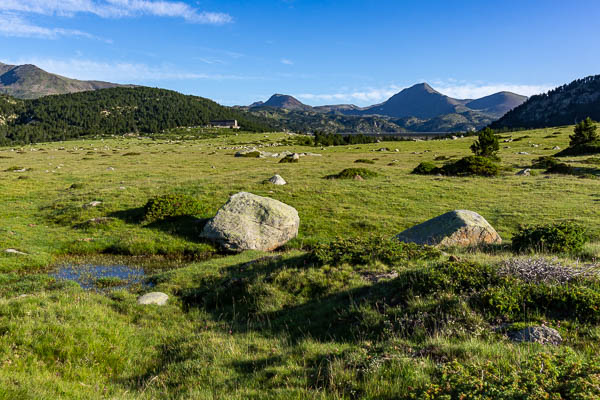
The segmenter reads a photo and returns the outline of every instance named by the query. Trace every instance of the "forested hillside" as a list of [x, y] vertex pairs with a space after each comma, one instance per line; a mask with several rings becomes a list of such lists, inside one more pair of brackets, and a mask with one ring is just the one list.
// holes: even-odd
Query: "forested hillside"
[[88, 135], [107, 134], [143, 133], [147, 134], [181, 126], [196, 126], [208, 124], [210, 120], [221, 119], [237, 119], [243, 130], [256, 131], [266, 131], [272, 129], [268, 120], [237, 110], [222, 106], [205, 98], [184, 95], [173, 91], [144, 87], [114, 88], [70, 94], [49, 96], [33, 100], [21, 101], [4, 96], [0, 100], [0, 113], [4, 122], [0, 124], [0, 144], [64, 140]]
[[561, 86], [544, 94], [533, 96], [526, 102], [508, 113], [503, 117], [491, 124], [491, 128], [498, 129], [537, 128], [567, 125], [576, 123], [589, 117], [595, 120], [600, 120], [600, 75], [596, 75], [574, 81], [566, 85]]

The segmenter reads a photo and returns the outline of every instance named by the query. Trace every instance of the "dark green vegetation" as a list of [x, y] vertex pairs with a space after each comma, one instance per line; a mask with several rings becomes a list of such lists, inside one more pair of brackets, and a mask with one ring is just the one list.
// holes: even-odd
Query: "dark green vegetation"
[[204, 214], [206, 211], [206, 207], [197, 199], [190, 196], [179, 194], [170, 194], [155, 197], [150, 199], [144, 207], [144, 219], [150, 222], [164, 219], [172, 217], [189, 216], [194, 216]]
[[586, 119], [575, 125], [574, 134], [569, 136], [570, 140], [569, 147], [555, 155], [558, 157], [584, 155], [596, 154], [600, 153], [600, 138], [597, 132], [596, 133], [597, 128], [596, 124], [588, 117]]
[[522, 227], [513, 238], [512, 243], [513, 250], [517, 252], [539, 252], [562, 253], [570, 253], [575, 254], [581, 251], [589, 239], [587, 232], [583, 227], [570, 223], [562, 223], [560, 224], [544, 225], [529, 227]]
[[353, 179], [359, 176], [365, 179], [374, 177], [378, 175], [377, 173], [371, 170], [364, 168], [347, 168], [336, 174], [329, 175], [324, 178], [329, 179]]
[[478, 134], [478, 138], [471, 146], [471, 151], [477, 156], [485, 157], [495, 159], [499, 150], [499, 144], [498, 139], [493, 130], [486, 128]]
[[[497, 399], [598, 398], [599, 289], [596, 261], [599, 257], [598, 181], [566, 175], [514, 176], [517, 171], [567, 146], [573, 126], [505, 136], [501, 139], [524, 138], [500, 147], [502, 176], [495, 178], [410, 175], [414, 166], [426, 160], [447, 161], [465, 158], [475, 138], [393, 143], [398, 152], [377, 151], [388, 144], [363, 144], [316, 149], [302, 144], [305, 137], [285, 133], [217, 135], [179, 140], [187, 130], [152, 138], [117, 137], [0, 148], [0, 221], [0, 398], [15, 399], [337, 399]], [[273, 253], [222, 254], [199, 238], [203, 218], [213, 216], [232, 194], [243, 191], [277, 199], [296, 208], [301, 218], [299, 236]], [[394, 242], [391, 238], [404, 229], [453, 209], [470, 209], [483, 215], [504, 239], [504, 244], [488, 248], [439, 250]], [[516, 257], [510, 246], [521, 225], [559, 224], [567, 220], [588, 229], [591, 239], [580, 252]], [[99, 289], [84, 290], [74, 282], [55, 278], [55, 267], [67, 264], [80, 272], [80, 265], [124, 265], [143, 272], [142, 281], [126, 287], [121, 277], [90, 274], [90, 283]], [[144, 206], [150, 198], [174, 193], [198, 200], [206, 211], [192, 216], [170, 217], [149, 223], [144, 219]], [[564, 341], [558, 346], [511, 342], [507, 335], [528, 326], [545, 324], [558, 330]], [[322, 154], [303, 157], [299, 164], [279, 164], [277, 158], [232, 158], [237, 150], [254, 148], [278, 152]], [[375, 158], [376, 164], [366, 166], [378, 175], [360, 182], [350, 179], [326, 180], [322, 177], [357, 165], [354, 160]], [[164, 291], [170, 298], [164, 307], [137, 305], [137, 297], [151, 291]], [[569, 164], [597, 175], [600, 170], [589, 156], [569, 158]], [[287, 180], [286, 186], [265, 185], [263, 181], [277, 173]], [[24, 167], [24, 172], [3, 172], [13, 166]], [[11, 248], [27, 254], [3, 252]]]
[[350, 134], [346, 135], [330, 133], [316, 132], [314, 135], [313, 142], [315, 146], [336, 146], [360, 144], [377, 143], [381, 141], [406, 141], [406, 138], [398, 136], [369, 136], [361, 134]]
[[434, 163], [425, 161], [420, 163], [411, 173], [421, 175], [433, 175], [462, 176], [481, 176], [488, 177], [497, 176], [501, 170], [495, 162], [500, 160], [497, 154], [499, 150], [499, 146], [498, 139], [493, 130], [486, 128], [478, 134], [478, 139], [469, 147], [475, 155], [462, 158], [456, 161], [452, 161], [448, 162], [441, 167], [437, 167]]
[[490, 125], [492, 129], [526, 129], [568, 125], [591, 116], [592, 120], [600, 120], [600, 74], [580, 79], [552, 90], [547, 93], [530, 97], [526, 102], [510, 111], [501, 118]]
[[199, 126], [208, 124], [212, 120], [237, 119], [242, 128], [249, 131], [265, 131], [271, 128], [269, 122], [241, 111], [221, 106], [210, 100], [194, 96], [187, 96], [168, 90], [143, 87], [116, 88], [62, 95], [49, 96], [34, 100], [16, 101], [9, 102], [6, 98], [0, 100], [4, 124], [0, 124], [0, 144], [23, 143], [64, 140], [93, 135], [120, 135], [128, 133], [151, 134], [182, 126]]

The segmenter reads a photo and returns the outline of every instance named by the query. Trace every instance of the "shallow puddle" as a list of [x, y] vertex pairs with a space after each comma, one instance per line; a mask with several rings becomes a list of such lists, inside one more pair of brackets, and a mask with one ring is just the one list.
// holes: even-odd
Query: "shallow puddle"
[[151, 286], [145, 280], [146, 274], [144, 268], [133, 267], [122, 265], [101, 265], [87, 264], [81, 265], [68, 264], [60, 266], [56, 271], [49, 274], [57, 280], [69, 280], [78, 283], [82, 288], [90, 290], [127, 289], [138, 285]]

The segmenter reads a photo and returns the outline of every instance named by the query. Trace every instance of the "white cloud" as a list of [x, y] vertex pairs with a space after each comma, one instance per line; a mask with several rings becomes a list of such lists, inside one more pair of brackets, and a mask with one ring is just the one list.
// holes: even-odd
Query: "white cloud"
[[474, 99], [479, 98], [502, 91], [506, 91], [516, 93], [522, 95], [529, 96], [546, 92], [554, 87], [553, 85], [527, 85], [517, 84], [487, 83], [476, 84], [468, 83], [459, 83], [450, 80], [447, 82], [438, 82], [434, 83], [434, 88], [444, 94], [454, 98], [465, 99]]
[[[460, 82], [453, 79], [449, 79], [445, 81], [433, 81], [432, 86], [441, 93], [454, 98], [465, 99], [475, 99], [503, 91], [508, 91], [523, 95], [528, 96], [545, 92], [556, 86], [550, 85], [531, 85], [509, 84], [479, 83], [472, 83]], [[388, 85], [390, 86], [379, 88], [369, 88], [353, 90], [343, 90], [333, 93], [302, 93], [294, 95], [299, 99], [320, 104], [336, 102], [341, 103], [356, 103], [359, 105], [369, 105], [382, 102], [399, 92], [405, 88], [395, 85]]]
[[282, 60], [281, 58], [281, 63], [287, 65], [292, 65], [294, 64], [293, 61], [289, 60], [290, 59], [283, 58]]
[[311, 94], [309, 93], [299, 94], [295, 97], [309, 101], [315, 101], [320, 103], [325, 102], [356, 102], [364, 104], [369, 103], [367, 104], [377, 103], [385, 100], [401, 90], [398, 86], [392, 85], [385, 88], [369, 88], [361, 90], [348, 91], [326, 94]]
[[183, 2], [173, 1], [129, 0], [1, 0], [0, 5], [0, 11], [4, 11], [64, 16], [71, 17], [81, 13], [93, 14], [105, 18], [133, 17], [143, 15], [149, 15], [161, 17], [178, 17], [192, 23], [220, 25], [233, 22], [233, 18], [229, 14], [216, 12], [200, 11]]
[[135, 83], [144, 84], [150, 82], [165, 80], [257, 80], [262, 78], [249, 76], [214, 74], [210, 74], [177, 70], [174, 66], [170, 65], [151, 66], [141, 63], [120, 62], [110, 63], [76, 58], [63, 60], [31, 57], [14, 60], [7, 60], [2, 62], [15, 65], [26, 64], [33, 64], [49, 72], [81, 80], [100, 80], [121, 83]]
[[0, 14], [0, 35], [11, 37], [32, 37], [48, 39], [56, 39], [63, 36], [69, 36], [82, 37], [90, 39], [95, 39], [110, 42], [85, 32], [77, 30], [57, 28], [48, 28], [36, 25], [29, 22], [20, 16], [12, 14]]

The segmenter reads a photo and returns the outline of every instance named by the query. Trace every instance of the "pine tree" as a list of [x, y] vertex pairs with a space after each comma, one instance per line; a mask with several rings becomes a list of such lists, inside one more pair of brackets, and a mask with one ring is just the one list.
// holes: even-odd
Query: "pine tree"
[[599, 139], [598, 135], [596, 132], [597, 127], [591, 119], [588, 116], [586, 119], [580, 122], [575, 126], [573, 135], [570, 135], [570, 146], [575, 146], [590, 143], [595, 141]]
[[478, 134], [478, 139], [470, 147], [472, 152], [477, 156], [479, 156], [497, 159], [497, 155], [496, 155], [499, 150], [499, 143], [494, 131], [488, 127], [486, 128]]

